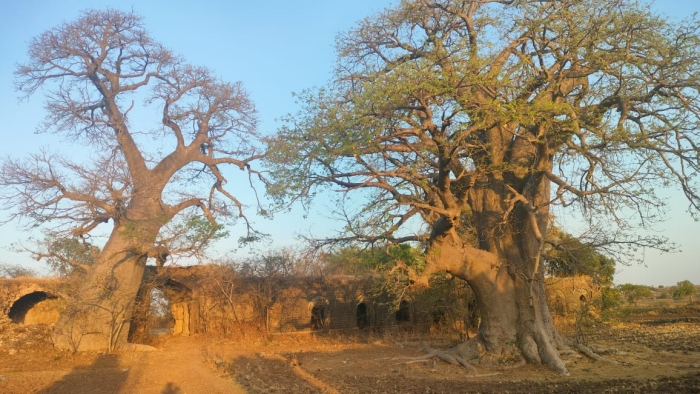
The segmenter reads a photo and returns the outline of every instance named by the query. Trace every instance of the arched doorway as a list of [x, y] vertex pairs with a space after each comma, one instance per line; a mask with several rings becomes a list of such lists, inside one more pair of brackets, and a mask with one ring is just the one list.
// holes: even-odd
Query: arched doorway
[[311, 312], [311, 328], [314, 330], [319, 330], [325, 327], [325, 305], [313, 305]]
[[356, 320], [357, 326], [360, 330], [364, 330], [369, 328], [369, 317], [366, 303], [362, 302], [357, 305], [356, 310]]
[[405, 300], [401, 300], [399, 304], [399, 306], [395, 314], [396, 323], [409, 322], [411, 318], [410, 309], [410, 304]]
[[321, 297], [317, 297], [309, 304], [310, 318], [310, 328], [313, 330], [319, 330], [323, 329], [327, 327], [328, 319], [328, 302], [325, 298]]
[[45, 301], [50, 300], [57, 299], [57, 297], [41, 290], [26, 294], [15, 301], [8, 312], [8, 316], [14, 323], [23, 324], [54, 324], [58, 317], [58, 311], [53, 308], [40, 308]]
[[129, 334], [129, 341], [140, 343], [148, 343], [153, 338], [163, 334], [182, 335], [187, 336], [199, 332], [200, 323], [199, 308], [198, 302], [192, 300], [192, 292], [190, 288], [178, 282], [166, 277], [156, 277], [145, 280], [140, 289]]
[[160, 288], [155, 287], [151, 289], [149, 297], [150, 301], [147, 324], [148, 336], [153, 337], [170, 333], [173, 329], [174, 323], [174, 319], [172, 314], [170, 301], [165, 294]]

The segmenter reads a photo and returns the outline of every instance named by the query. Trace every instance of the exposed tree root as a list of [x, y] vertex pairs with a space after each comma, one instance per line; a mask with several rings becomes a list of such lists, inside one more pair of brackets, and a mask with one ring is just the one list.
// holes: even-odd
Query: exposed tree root
[[494, 373], [481, 374], [469, 375], [468, 377], [472, 378], [483, 377], [496, 376], [501, 374], [501, 372], [496, 372]]
[[[448, 349], [443, 350], [426, 347], [422, 349], [426, 354], [414, 357], [396, 357], [391, 360], [405, 360], [398, 364], [405, 364], [438, 359], [448, 364], [461, 366], [472, 372], [478, 370], [471, 364], [474, 363], [481, 365], [495, 367], [501, 370], [510, 370], [521, 367], [527, 364], [527, 359], [521, 354], [521, 350], [514, 346], [508, 346], [497, 354], [490, 353], [480, 344], [476, 338], [474, 338]], [[562, 375], [568, 375], [565, 364], [558, 358], [560, 365], [555, 365], [546, 364], [557, 372]], [[575, 353], [571, 349], [567, 349], [562, 352]], [[556, 349], [552, 348], [555, 353], [554, 354], [558, 357]]]
[[600, 355], [611, 354], [622, 355], [626, 355], [627, 353], [623, 351], [618, 350], [614, 348], [605, 348], [599, 347], [592, 345], [587, 346], [594, 352]]
[[606, 362], [614, 364], [620, 364], [618, 361], [609, 359], [600, 355], [595, 352], [589, 347], [579, 343], [572, 342], [568, 344], [568, 345], [573, 347], [586, 356], [596, 361]]
[[570, 349], [563, 349], [559, 351], [559, 355], [562, 356], [578, 354], [579, 353]]
[[700, 368], [700, 363], [689, 363], [667, 362], [639, 361], [624, 361], [622, 362], [614, 360], [602, 356], [599, 354], [607, 354], [614, 353], [623, 355], [628, 353], [619, 351], [615, 349], [596, 348], [592, 346], [587, 346], [575, 343], [570, 344], [586, 356], [596, 361], [608, 362], [612, 364], [637, 365], [666, 366], [685, 368]]
[[460, 355], [457, 347], [446, 350], [442, 350], [427, 348], [422, 349], [427, 353], [426, 355], [414, 357], [397, 357], [392, 359], [397, 360], [409, 360], [401, 364], [406, 363], [425, 361], [436, 358], [452, 365], [459, 365], [471, 371], [476, 371], [476, 368], [470, 364]]
[[[435, 349], [428, 347], [423, 348], [424, 355], [412, 357], [395, 357], [390, 360], [406, 360], [396, 364], [407, 364], [419, 362], [426, 362], [437, 359], [452, 365], [459, 365], [474, 373], [477, 369], [468, 362], [470, 361], [482, 364], [492, 364], [502, 370], [514, 369], [526, 365], [526, 360], [518, 355], [518, 361], [509, 365], [498, 365], [504, 358], [486, 353], [478, 342], [473, 339], [446, 350]], [[576, 355], [581, 354], [593, 360], [618, 365], [633, 365], [638, 364], [658, 366], [669, 366], [685, 368], [700, 368], [700, 363], [654, 362], [648, 361], [637, 362], [619, 361], [602, 356], [602, 354], [609, 354], [626, 355], [627, 353], [614, 349], [589, 346], [571, 341], [565, 341], [568, 347], [558, 351], [558, 355]], [[500, 373], [481, 375], [469, 375], [473, 376], [492, 376]], [[568, 371], [564, 370], [562, 375], [568, 375]]]
[[[480, 364], [485, 365], [493, 365], [502, 370], [513, 369], [526, 365], [526, 360], [520, 356], [503, 358], [486, 353], [481, 345], [474, 339], [473, 339], [448, 349], [444, 350], [427, 347], [423, 348], [425, 355], [413, 357], [396, 357], [392, 360], [407, 360], [398, 364], [404, 364], [416, 362], [423, 362], [433, 359], [438, 359], [444, 362], [452, 365], [461, 366], [475, 373], [477, 369], [469, 361], [475, 361]], [[509, 364], [502, 364], [504, 359], [516, 362]]]
[[526, 365], [527, 363], [525, 359], [521, 357], [519, 361], [511, 365], [507, 365], [499, 367], [499, 369], [506, 370], [510, 370], [514, 369], [519, 368]]
[[260, 357], [272, 360], [278, 360], [289, 364], [295, 375], [296, 375], [321, 391], [321, 392], [329, 394], [340, 394], [338, 391], [324, 382], [318, 379], [301, 367], [301, 364], [295, 356], [290, 359], [281, 355], [275, 354], [262, 354], [261, 352]]
[[[426, 363], [430, 361], [429, 359], [424, 358], [420, 357], [422, 358], [415, 359], [411, 359], [411, 360], [397, 363], [394, 365], [399, 365], [417, 363]], [[405, 358], [396, 357], [398, 358], [394, 358], [391, 360], [396, 360], [403, 359]]]
[[647, 361], [643, 363], [647, 365], [660, 366], [669, 366], [685, 368], [700, 368], [700, 363], [688, 363], [666, 362], [657, 362]]
[[460, 355], [455, 351], [450, 350], [444, 351], [428, 348], [424, 348], [423, 350], [443, 361], [453, 365], [460, 365], [472, 371], [476, 371], [475, 367], [470, 364]]

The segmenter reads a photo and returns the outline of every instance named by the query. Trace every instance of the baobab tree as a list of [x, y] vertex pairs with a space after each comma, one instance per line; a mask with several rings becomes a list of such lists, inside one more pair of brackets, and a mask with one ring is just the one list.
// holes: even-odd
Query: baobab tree
[[620, 0], [503, 1], [495, 0], [409, 0], [366, 19], [337, 39], [338, 62], [333, 80], [326, 87], [300, 93], [301, 109], [270, 143], [268, 157], [278, 182], [273, 191], [290, 199], [307, 199], [326, 186], [353, 200], [358, 209], [342, 211], [349, 223], [335, 240], [375, 242], [424, 242], [428, 267], [416, 280], [436, 271], [446, 271], [469, 282], [482, 315], [478, 336], [447, 353], [468, 359], [508, 356], [546, 365], [563, 374], [568, 373], [557, 351], [567, 346], [554, 327], [545, 301], [543, 245], [556, 242], [546, 237], [553, 209], [581, 208], [581, 214], [597, 235], [597, 244], [665, 247], [662, 240], [633, 232], [662, 218], [666, 201], [656, 194], [660, 188], [679, 185], [694, 213], [700, 201], [694, 180], [698, 173], [700, 46], [699, 21], [670, 22], [639, 3]]
[[[44, 151], [25, 159], [8, 158], [3, 161], [0, 182], [4, 207], [10, 210], [10, 220], [21, 220], [29, 227], [51, 224], [52, 231], [63, 230], [63, 235], [84, 239], [97, 231], [108, 232], [108, 239], [90, 267], [73, 260], [75, 266], [86, 273], [79, 290], [57, 324], [53, 337], [56, 347], [74, 349], [115, 349], [125, 343], [133, 304], [148, 259], [160, 264], [173, 255], [196, 255], [214, 238], [221, 236], [223, 225], [241, 219], [248, 227], [249, 235], [254, 235], [243, 210], [243, 205], [227, 188], [223, 166], [232, 166], [248, 173], [251, 187], [260, 174], [251, 167], [251, 162], [260, 158], [255, 108], [241, 84], [222, 82], [207, 68], [190, 65], [152, 39], [138, 14], [111, 10], [87, 10], [76, 21], [64, 23], [41, 34], [29, 42], [28, 62], [18, 65], [16, 72], [17, 89], [27, 97], [42, 89], [46, 92], [46, 118], [39, 131], [60, 134], [68, 141], [91, 147], [91, 162]], [[155, 111], [155, 124], [137, 124], [148, 117], [131, 116], [144, 108]]]

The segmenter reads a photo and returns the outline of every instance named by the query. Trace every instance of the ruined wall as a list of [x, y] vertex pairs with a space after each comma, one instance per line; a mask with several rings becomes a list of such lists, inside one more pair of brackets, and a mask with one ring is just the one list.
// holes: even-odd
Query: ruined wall
[[243, 325], [270, 332], [285, 332], [332, 328], [356, 328], [356, 309], [364, 290], [364, 283], [356, 278], [348, 277], [315, 278], [311, 277], [257, 278], [226, 277], [226, 273], [210, 271], [208, 275], [202, 275], [197, 284], [198, 291], [192, 293], [192, 299], [198, 301], [201, 331], [224, 333], [240, 330]]
[[547, 278], [546, 283], [547, 301], [552, 315], [565, 316], [575, 316], [584, 306], [589, 305], [592, 300], [596, 299], [600, 299], [600, 289], [594, 285], [591, 276], [578, 275], [571, 277], [553, 277]]
[[0, 325], [12, 323], [22, 323], [26, 325], [43, 324], [53, 325], [58, 319], [59, 311], [65, 303], [58, 295], [62, 282], [56, 279], [36, 278], [27, 278], [5, 279], [0, 278]]
[[[402, 300], [377, 290], [377, 278], [348, 276], [259, 278], [241, 277], [228, 267], [206, 265], [187, 267], [147, 267], [133, 316], [129, 337], [136, 343], [159, 334], [188, 335], [200, 333], [217, 333], [226, 334], [252, 327], [265, 332], [286, 332], [331, 329], [379, 329], [396, 325], [414, 326], [426, 331], [438, 325], [464, 331], [469, 298], [465, 292], [439, 286], [422, 292], [406, 293]], [[13, 322], [11, 308], [26, 296], [21, 316], [15, 323], [34, 324], [54, 324], [64, 301], [56, 297], [59, 288], [65, 284], [60, 279], [5, 279], [0, 287], [0, 321]], [[153, 307], [160, 302], [161, 308], [155, 317]]]

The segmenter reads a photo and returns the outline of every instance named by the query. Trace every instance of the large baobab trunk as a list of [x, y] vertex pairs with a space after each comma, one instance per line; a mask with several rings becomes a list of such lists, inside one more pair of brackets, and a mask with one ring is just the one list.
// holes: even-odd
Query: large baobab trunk
[[456, 348], [465, 359], [496, 357], [500, 359], [523, 359], [529, 363], [544, 364], [562, 374], [569, 374], [557, 351], [566, 346], [554, 327], [546, 302], [543, 265], [540, 260], [541, 234], [546, 232], [549, 208], [547, 203], [539, 196], [547, 196], [549, 192], [549, 183], [543, 179], [528, 192], [527, 200], [535, 202], [536, 209], [529, 209], [521, 204], [513, 204], [500, 196], [508, 195], [500, 187], [506, 188], [497, 182], [489, 182], [489, 188], [475, 188], [471, 197], [473, 221], [478, 233], [478, 245], [463, 241], [452, 226], [439, 223], [435, 226], [429, 246], [428, 260], [430, 272], [444, 270], [467, 281], [474, 292], [481, 315], [481, 322], [475, 339]]
[[72, 351], [95, 350], [113, 351], [123, 347], [127, 340], [134, 303], [143, 278], [146, 262], [163, 219], [153, 213], [158, 211], [158, 205], [150, 206], [143, 203], [140, 209], [130, 208], [125, 216], [132, 218], [115, 226], [109, 239], [99, 256], [96, 263], [89, 271], [57, 323], [52, 337], [55, 347]]
[[437, 261], [434, 265], [468, 282], [474, 293], [481, 316], [477, 337], [461, 345], [457, 349], [466, 360], [478, 358], [482, 363], [490, 358], [502, 360], [517, 360], [521, 356], [529, 363], [544, 364], [562, 374], [568, 374], [557, 352], [565, 346], [553, 324], [546, 302], [543, 273], [541, 268], [532, 278], [525, 276], [519, 268], [521, 262], [500, 260], [485, 252], [461, 244], [460, 240], [449, 236], [432, 244], [429, 261]]
[[55, 347], [72, 351], [95, 350], [115, 350], [126, 343], [133, 304], [142, 279], [147, 258], [145, 254], [136, 252], [122, 235], [117, 234], [112, 236], [100, 255], [97, 263], [88, 273], [56, 325], [52, 337]]

